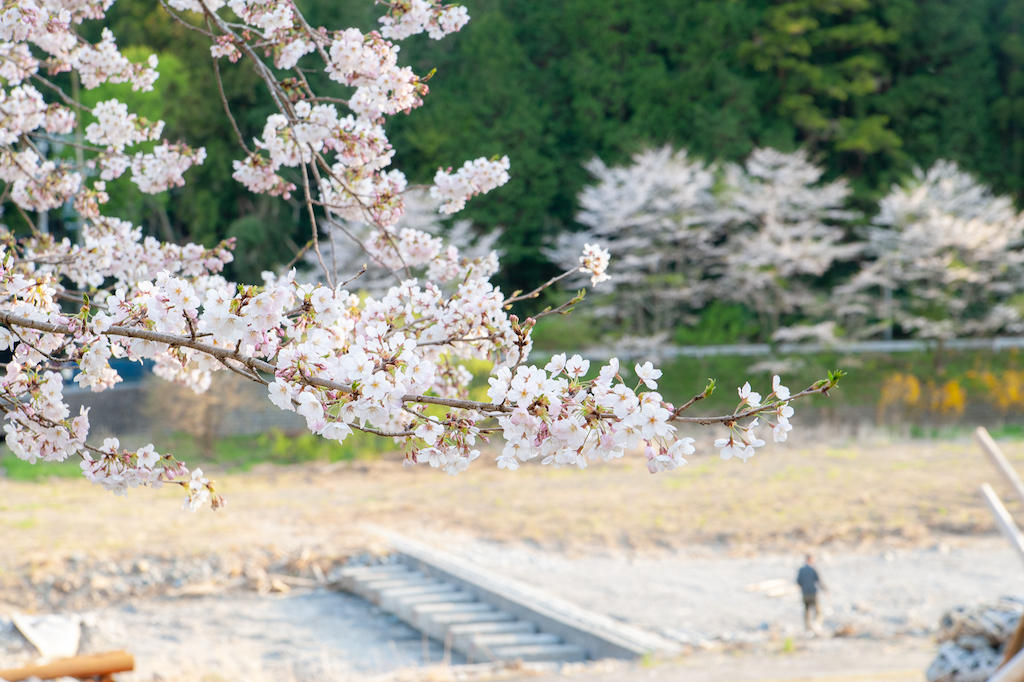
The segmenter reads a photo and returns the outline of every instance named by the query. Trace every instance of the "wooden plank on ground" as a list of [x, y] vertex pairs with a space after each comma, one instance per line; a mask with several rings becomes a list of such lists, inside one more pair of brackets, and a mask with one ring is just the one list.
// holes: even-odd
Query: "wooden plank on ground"
[[76, 677], [83, 678], [108, 675], [114, 673], [134, 670], [134, 660], [132, 655], [122, 650], [98, 654], [83, 655], [56, 660], [45, 664], [32, 665], [14, 669], [0, 670], [0, 679], [16, 682], [34, 677], [45, 680], [66, 677]]
[[1018, 622], [1018, 624], [1010, 640], [1006, 645], [1003, 658], [1000, 666], [1006, 666], [1024, 647], [1024, 616]]

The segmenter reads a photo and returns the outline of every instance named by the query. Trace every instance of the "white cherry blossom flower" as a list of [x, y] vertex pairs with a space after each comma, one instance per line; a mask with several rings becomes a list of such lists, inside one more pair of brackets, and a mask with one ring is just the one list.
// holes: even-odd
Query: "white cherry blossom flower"
[[761, 402], [761, 394], [753, 391], [752, 390], [749, 382], [745, 382], [743, 386], [738, 389], [739, 396], [742, 402], [748, 405], [752, 408], [756, 408], [760, 406]]
[[566, 353], [559, 353], [552, 356], [548, 363], [546, 364], [544, 369], [553, 377], [558, 375], [564, 371], [566, 366]]
[[589, 371], [590, 361], [575, 353], [566, 363], [564, 370], [569, 377], [575, 379], [579, 379]]
[[785, 386], [781, 384], [781, 379], [779, 375], [774, 375], [772, 382], [773, 392], [778, 399], [782, 401], [786, 401], [790, 399], [790, 390]]
[[653, 364], [649, 360], [641, 364], [636, 364], [634, 369], [639, 379], [650, 389], [654, 390], [658, 388], [657, 380], [662, 376], [662, 371], [654, 368]]

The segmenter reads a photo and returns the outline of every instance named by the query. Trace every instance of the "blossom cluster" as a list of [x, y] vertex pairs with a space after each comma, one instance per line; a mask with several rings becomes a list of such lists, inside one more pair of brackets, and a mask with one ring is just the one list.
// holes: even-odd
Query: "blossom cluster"
[[186, 491], [186, 508], [194, 511], [207, 504], [217, 508], [224, 504], [223, 498], [215, 492], [214, 487], [199, 467], [189, 471], [184, 464], [167, 455], [159, 455], [151, 443], [133, 451], [121, 449], [118, 438], [106, 438], [100, 447], [82, 454], [81, 469], [86, 479], [118, 494], [124, 495], [129, 488], [144, 486], [149, 487], [159, 487], [167, 482], [178, 482]]
[[[39, 142], [70, 133], [80, 122], [66, 95], [48, 103], [32, 81], [38, 79], [43, 64], [52, 73], [74, 70], [87, 90], [105, 83], [130, 83], [135, 90], [151, 90], [157, 76], [155, 54], [141, 64], [132, 63], [119, 52], [113, 34], [104, 28], [99, 43], [89, 43], [75, 29], [83, 20], [101, 18], [109, 3], [95, 0], [40, 3], [30, 0], [0, 5], [0, 55], [5, 86], [0, 88], [0, 180], [9, 183], [11, 200], [24, 210], [39, 211], [54, 209], [87, 189], [83, 169], [71, 169], [69, 160], [47, 160], [41, 155]], [[84, 137], [96, 155], [89, 166], [101, 168], [100, 181], [114, 179], [131, 167], [135, 181], [143, 191], [157, 192], [182, 183], [181, 174], [194, 163], [202, 162], [203, 150], [193, 150], [184, 145], [164, 143], [153, 153], [124, 154], [126, 147], [158, 139], [164, 124], [144, 121], [115, 99], [98, 103], [89, 114], [96, 119], [85, 126]]]
[[590, 274], [591, 284], [596, 285], [611, 278], [607, 273], [608, 266], [610, 262], [610, 255], [607, 249], [602, 248], [600, 245], [587, 243], [584, 246], [582, 255], [579, 258], [580, 268], [580, 272]]
[[465, 7], [456, 5], [443, 5], [439, 2], [427, 0], [400, 0], [390, 3], [391, 11], [379, 20], [382, 25], [381, 33], [385, 37], [396, 41], [426, 31], [431, 38], [437, 40], [464, 27], [469, 20], [469, 16]]
[[[766, 418], [766, 425], [770, 428], [774, 442], [785, 442], [792, 427], [790, 420], [795, 411], [789, 403], [791, 396], [790, 390], [782, 384], [779, 376], [775, 374], [773, 378], [772, 391], [765, 402], [772, 408], [761, 413], [762, 417], [756, 418], [745, 424], [736, 424], [731, 427], [729, 437], [715, 440], [715, 447], [720, 449], [722, 459], [738, 458], [745, 461], [754, 455], [757, 449], [766, 443], [755, 434], [762, 418]], [[761, 394], [752, 390], [748, 381], [738, 391], [740, 402], [738, 409], [758, 409], [763, 406]]]
[[89, 427], [87, 412], [83, 407], [79, 415], [71, 418], [69, 409], [63, 398], [63, 382], [60, 374], [52, 371], [40, 374], [26, 369], [26, 365], [16, 361], [7, 363], [5, 375], [0, 380], [0, 399], [7, 413], [7, 420], [4, 426], [6, 444], [16, 456], [31, 463], [38, 460], [54, 462], [63, 461], [69, 457], [78, 454], [84, 447]]
[[510, 162], [506, 155], [496, 160], [481, 158], [466, 162], [458, 171], [439, 169], [435, 175], [431, 195], [435, 198], [443, 202], [440, 209], [442, 213], [454, 213], [463, 209], [468, 199], [476, 195], [490, 191], [508, 182]]

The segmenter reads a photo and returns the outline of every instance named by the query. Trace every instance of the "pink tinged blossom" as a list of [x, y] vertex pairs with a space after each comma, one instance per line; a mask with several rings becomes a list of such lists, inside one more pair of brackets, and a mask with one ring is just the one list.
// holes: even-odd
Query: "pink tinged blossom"
[[514, 451], [510, 452], [508, 445], [497, 457], [496, 462], [498, 469], [505, 469], [510, 471], [518, 469], [520, 465], [519, 460]]
[[235, 63], [242, 57], [242, 53], [234, 43], [230, 36], [222, 35], [217, 37], [216, 42], [210, 46], [211, 57], [216, 58], [226, 57], [230, 62]]
[[393, 4], [389, 13], [380, 19], [382, 36], [396, 41], [426, 31], [432, 39], [438, 40], [449, 34], [460, 30], [469, 20], [468, 12], [465, 7], [456, 5], [444, 5], [434, 0], [412, 0], [408, 2]]
[[742, 446], [737, 446], [731, 437], [727, 439], [723, 438], [721, 439], [716, 439], [714, 443], [714, 447], [720, 450], [720, 456], [722, 460], [729, 460], [735, 456], [738, 457], [742, 451]]
[[202, 164], [206, 154], [204, 148], [193, 149], [183, 144], [172, 145], [162, 144], [155, 147], [152, 153], [137, 152], [131, 161], [132, 180], [142, 192], [153, 194], [184, 184], [183, 174], [192, 166]]
[[785, 442], [788, 438], [788, 433], [792, 430], [792, 426], [788, 421], [780, 420], [776, 423], [771, 425], [773, 438], [773, 441], [777, 443]]
[[57, 104], [50, 104], [47, 108], [44, 127], [47, 132], [54, 134], [70, 134], [74, 129], [76, 121], [76, 115], [72, 110]]
[[312, 391], [303, 391], [297, 396], [296, 400], [297, 404], [295, 410], [309, 421], [315, 421], [323, 418], [323, 407], [320, 401]]
[[163, 122], [149, 123], [128, 112], [127, 105], [115, 99], [110, 99], [98, 103], [93, 109], [93, 114], [97, 120], [85, 127], [85, 137], [91, 144], [107, 147], [114, 151], [121, 152], [127, 146], [159, 138], [163, 126]]
[[274, 167], [260, 155], [254, 154], [249, 156], [243, 161], [233, 161], [233, 178], [242, 184], [253, 193], [261, 194], [265, 193], [271, 196], [279, 196], [285, 199], [290, 198], [291, 192], [296, 189], [295, 185], [287, 181], [275, 172]]
[[588, 244], [584, 245], [583, 252], [579, 259], [579, 266], [580, 272], [591, 274], [591, 285], [595, 286], [600, 283], [610, 279], [610, 275], [606, 274], [610, 260], [610, 255], [608, 251], [596, 244]]
[[192, 472], [186, 487], [188, 498], [184, 506], [191, 511], [196, 511], [210, 501], [209, 480], [203, 475], [203, 471], [199, 468], [195, 468]]
[[643, 437], [649, 439], [669, 437], [675, 430], [675, 427], [668, 423], [671, 413], [667, 410], [659, 406], [645, 405], [641, 410], [639, 414], [639, 423]]
[[314, 51], [315, 47], [314, 43], [304, 38], [298, 38], [282, 44], [276, 50], [274, 63], [277, 68], [282, 69], [291, 69], [296, 65], [301, 57]]
[[292, 390], [289, 383], [279, 379], [268, 385], [269, 398], [271, 402], [282, 410], [295, 411], [292, 401]]
[[694, 453], [693, 438], [684, 438], [675, 441], [668, 447], [655, 447], [649, 443], [644, 450], [648, 461], [648, 469], [652, 474], [671, 470], [687, 465], [687, 461], [683, 456]]
[[511, 373], [508, 368], [501, 368], [498, 374], [488, 378], [489, 387], [487, 395], [490, 401], [495, 404], [502, 404], [507, 398], [510, 387]]
[[431, 420], [427, 420], [418, 426], [415, 430], [415, 435], [425, 441], [428, 445], [432, 446], [436, 444], [438, 440], [444, 433], [445, 429], [441, 424]]

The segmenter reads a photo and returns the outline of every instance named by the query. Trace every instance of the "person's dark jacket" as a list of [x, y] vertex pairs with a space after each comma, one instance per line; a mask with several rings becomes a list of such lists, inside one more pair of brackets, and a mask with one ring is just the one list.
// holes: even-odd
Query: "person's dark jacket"
[[799, 569], [796, 580], [797, 584], [799, 585], [804, 596], [810, 598], [816, 596], [819, 586], [823, 586], [816, 570], [811, 565], [804, 565]]

